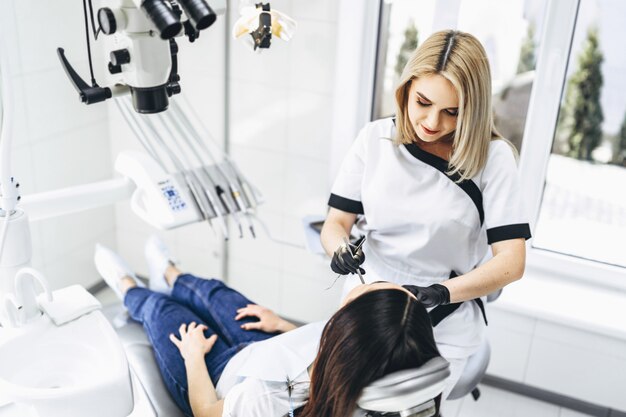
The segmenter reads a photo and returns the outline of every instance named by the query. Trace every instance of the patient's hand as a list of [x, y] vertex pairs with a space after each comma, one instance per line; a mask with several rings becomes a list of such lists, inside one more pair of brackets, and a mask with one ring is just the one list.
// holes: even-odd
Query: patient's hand
[[185, 361], [191, 360], [202, 359], [211, 350], [217, 339], [217, 335], [213, 335], [208, 338], [205, 337], [203, 332], [209, 328], [205, 325], [198, 325], [194, 322], [192, 322], [188, 325], [184, 323], [180, 326], [179, 331], [181, 337], [180, 340], [173, 334], [169, 335], [170, 340], [176, 345]]
[[289, 322], [279, 317], [278, 315], [268, 308], [253, 304], [248, 304], [247, 306], [237, 310], [237, 314], [234, 320], [240, 320], [246, 317], [256, 317], [260, 320], [256, 322], [242, 324], [241, 328], [245, 330], [260, 330], [268, 333], [285, 332], [295, 329], [297, 327]]

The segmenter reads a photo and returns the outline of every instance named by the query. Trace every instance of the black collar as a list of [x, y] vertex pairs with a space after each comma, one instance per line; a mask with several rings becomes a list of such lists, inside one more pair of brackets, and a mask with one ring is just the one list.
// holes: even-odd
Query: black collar
[[452, 174], [447, 173], [450, 167], [448, 161], [433, 154], [425, 151], [419, 147], [416, 143], [412, 143], [403, 145], [412, 156], [421, 161], [433, 167], [442, 173], [462, 189], [473, 201], [479, 213], [481, 226], [484, 221], [484, 216], [482, 192], [476, 184], [470, 178], [459, 182], [460, 174], [456, 173]]

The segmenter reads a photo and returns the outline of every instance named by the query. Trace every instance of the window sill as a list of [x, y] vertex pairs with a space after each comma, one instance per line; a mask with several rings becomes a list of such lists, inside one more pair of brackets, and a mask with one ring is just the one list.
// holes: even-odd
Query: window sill
[[527, 267], [525, 277], [505, 288], [498, 300], [493, 303], [490, 307], [521, 315], [602, 335], [626, 341], [626, 292], [604, 287], [596, 287], [589, 284], [573, 281], [570, 277], [563, 275], [559, 276], [542, 271]]

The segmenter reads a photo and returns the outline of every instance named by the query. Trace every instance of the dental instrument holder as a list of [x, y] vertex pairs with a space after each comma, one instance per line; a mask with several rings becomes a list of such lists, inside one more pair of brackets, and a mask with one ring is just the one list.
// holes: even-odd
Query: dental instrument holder
[[[238, 213], [242, 213], [257, 206], [260, 202], [256, 195], [242, 195], [241, 200], [245, 205], [241, 211], [233, 195], [225, 190], [229, 190], [229, 182], [221, 172], [234, 175], [235, 169], [231, 166], [232, 162], [223, 161], [218, 164], [207, 165], [193, 169], [200, 175], [206, 175], [210, 178], [212, 187], [202, 184], [197, 184], [203, 192], [197, 190], [193, 192], [186, 187], [185, 172], [176, 172], [170, 175], [162, 169], [156, 161], [146, 154], [138, 151], [123, 151], [118, 156], [115, 163], [115, 169], [132, 180], [137, 187], [131, 198], [131, 207], [138, 216], [153, 226], [160, 229], [170, 229], [199, 221], [216, 219], [220, 215], [224, 217]], [[213, 193], [213, 198], [220, 202], [218, 209], [221, 213], [202, 211], [198, 205], [208, 206], [208, 199], [205, 193]]]

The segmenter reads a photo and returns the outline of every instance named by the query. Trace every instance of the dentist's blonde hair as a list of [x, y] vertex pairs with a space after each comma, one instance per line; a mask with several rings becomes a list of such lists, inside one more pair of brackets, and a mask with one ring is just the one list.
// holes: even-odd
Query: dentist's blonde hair
[[490, 140], [502, 137], [495, 128], [492, 111], [490, 68], [485, 50], [474, 36], [461, 31], [447, 30], [434, 33], [413, 52], [401, 75], [399, 85], [395, 91], [396, 103], [396, 144], [407, 144], [417, 141], [418, 137], [408, 117], [409, 92], [412, 80], [420, 77], [438, 74], [449, 80], [457, 92], [459, 104], [456, 128], [453, 134], [452, 151], [449, 163], [450, 169], [447, 174], [454, 176], [457, 181], [462, 181], [473, 177], [480, 172], [486, 164]]

